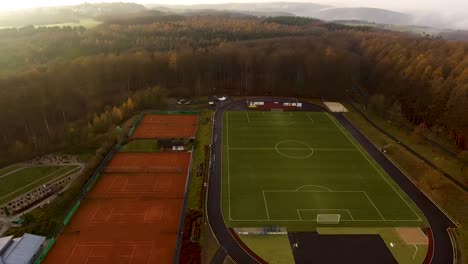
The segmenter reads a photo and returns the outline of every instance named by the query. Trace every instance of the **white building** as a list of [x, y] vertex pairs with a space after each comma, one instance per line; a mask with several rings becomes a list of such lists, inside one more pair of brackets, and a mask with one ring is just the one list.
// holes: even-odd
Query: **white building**
[[0, 264], [28, 264], [33, 263], [34, 258], [40, 251], [42, 244], [46, 238], [42, 236], [39, 236], [25, 233], [22, 237], [14, 238], [10, 236], [0, 238]]

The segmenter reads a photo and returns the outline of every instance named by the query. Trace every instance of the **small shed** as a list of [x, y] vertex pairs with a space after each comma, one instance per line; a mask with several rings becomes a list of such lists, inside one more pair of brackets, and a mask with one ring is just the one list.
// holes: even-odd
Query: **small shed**
[[158, 141], [160, 146], [162, 150], [184, 150], [185, 148], [186, 143], [185, 140], [177, 139], [162, 139]]

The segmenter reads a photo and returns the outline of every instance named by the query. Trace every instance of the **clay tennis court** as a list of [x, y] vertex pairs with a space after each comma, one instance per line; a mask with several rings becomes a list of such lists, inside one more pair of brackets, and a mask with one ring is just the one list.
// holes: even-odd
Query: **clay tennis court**
[[[107, 172], [102, 175], [91, 191], [82, 201], [80, 207], [71, 220], [57, 239], [56, 243], [45, 259], [44, 263], [78, 264], [85, 263], [89, 264], [106, 263], [118, 264], [122, 263], [133, 264], [172, 263], [176, 247], [176, 243], [184, 198], [187, 173], [191, 154], [186, 152], [162, 152], [160, 153], [119, 153], [114, 156], [107, 167], [111, 172]], [[158, 166], [171, 167], [173, 171], [159, 172], [147, 172], [148, 167], [158, 171]], [[132, 168], [131, 172], [127, 172], [127, 168]]]
[[131, 138], [137, 139], [160, 138], [158, 139], [177, 138], [194, 138], [196, 133], [197, 124], [198, 116], [196, 115], [181, 114], [177, 115], [151, 114], [147, 114], [142, 118], [141, 122], [134, 132], [131, 136]]

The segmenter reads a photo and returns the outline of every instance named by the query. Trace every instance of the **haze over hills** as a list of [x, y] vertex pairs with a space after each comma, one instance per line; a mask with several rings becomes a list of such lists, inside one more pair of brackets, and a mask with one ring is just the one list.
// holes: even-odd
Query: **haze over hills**
[[[235, 3], [213, 4], [176, 5], [149, 4], [145, 5], [130, 3], [111, 3], [91, 4], [87, 3], [74, 6], [50, 7], [0, 13], [0, 27], [17, 27], [29, 25], [44, 25], [77, 22], [83, 19], [94, 19], [101, 20], [105, 17], [119, 16], [146, 13], [151, 10], [155, 10], [171, 14], [194, 15], [204, 15], [208, 14], [240, 16], [257, 16], [261, 17], [276, 16], [298, 16], [315, 18], [327, 21], [360, 21], [359, 25], [373, 26], [392, 30], [407, 31], [420, 34], [425, 33], [432, 35], [441, 35], [448, 30], [451, 34], [444, 34], [452, 39], [465, 39], [466, 32], [455, 32], [451, 30], [468, 30], [468, 17], [457, 13], [451, 17], [444, 16], [442, 13], [438, 14], [420, 11], [400, 12], [384, 9], [364, 7], [343, 7], [311, 3], [289, 2], [265, 2], [263, 3]], [[396, 25], [397, 27], [387, 26]]]
[[316, 18], [329, 21], [336, 20], [359, 20], [376, 23], [402, 25], [413, 25], [428, 26], [440, 28], [457, 29], [468, 29], [468, 16], [462, 12], [458, 14], [450, 14], [450, 16], [442, 12], [410, 11], [399, 12], [386, 9], [365, 7], [346, 7], [318, 4], [314, 3], [292, 2], [266, 2], [264, 3], [237, 3], [215, 4], [185, 5], [171, 5], [151, 4], [145, 5], [150, 8], [159, 8], [163, 7], [172, 10], [194, 10], [205, 9], [243, 12], [248, 11], [271, 12], [285, 12], [300, 16]]

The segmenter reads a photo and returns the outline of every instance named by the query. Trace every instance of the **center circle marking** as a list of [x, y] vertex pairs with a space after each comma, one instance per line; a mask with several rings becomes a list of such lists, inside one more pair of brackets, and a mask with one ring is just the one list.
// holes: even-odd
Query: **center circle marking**
[[[281, 155], [289, 158], [300, 159], [304, 159], [309, 157], [313, 155], [314, 153], [314, 149], [308, 144], [301, 141], [291, 140], [286, 140], [280, 142], [275, 145], [275, 149], [277, 153]], [[303, 150], [310, 150], [310, 152], [308, 155], [302, 156], [294, 156], [286, 154], [281, 151], [281, 149], [283, 149], [283, 151], [288, 148], [281, 148], [281, 144], [287, 143], [289, 142], [293, 142], [304, 146], [304, 148], [296, 148], [294, 149]]]

